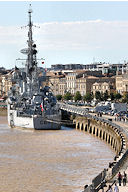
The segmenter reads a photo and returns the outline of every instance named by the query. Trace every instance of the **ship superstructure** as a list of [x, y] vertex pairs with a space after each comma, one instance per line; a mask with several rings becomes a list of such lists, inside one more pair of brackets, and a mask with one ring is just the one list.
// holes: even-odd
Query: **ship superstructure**
[[31, 6], [28, 12], [29, 18], [28, 29], [29, 27], [28, 34], [28, 42], [27, 40], [28, 47], [24, 49], [21, 50], [21, 54], [22, 53], [27, 55], [27, 57], [24, 69], [20, 69], [15, 66], [15, 69], [12, 76], [13, 86], [9, 92], [8, 97], [8, 122], [10, 126], [15, 127], [31, 128], [38, 129], [59, 129], [60, 127], [60, 123], [61, 115], [55, 98], [50, 90], [50, 87], [46, 86], [42, 88], [40, 88], [39, 77], [39, 69], [37, 65], [37, 54], [36, 45], [33, 40], [32, 31], [33, 24], [31, 18], [32, 11]]

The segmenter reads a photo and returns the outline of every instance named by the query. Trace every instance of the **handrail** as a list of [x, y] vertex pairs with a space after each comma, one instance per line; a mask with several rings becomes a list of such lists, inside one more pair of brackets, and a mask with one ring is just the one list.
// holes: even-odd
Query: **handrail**
[[[110, 186], [112, 187], [116, 182], [116, 180], [114, 180], [114, 181]], [[108, 188], [106, 192], [110, 191], [109, 190]]]

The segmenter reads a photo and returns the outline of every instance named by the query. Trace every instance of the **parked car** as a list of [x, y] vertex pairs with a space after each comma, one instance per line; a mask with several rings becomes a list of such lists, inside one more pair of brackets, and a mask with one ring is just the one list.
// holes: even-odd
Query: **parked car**
[[95, 108], [89, 108], [89, 112], [95, 113], [96, 112]]

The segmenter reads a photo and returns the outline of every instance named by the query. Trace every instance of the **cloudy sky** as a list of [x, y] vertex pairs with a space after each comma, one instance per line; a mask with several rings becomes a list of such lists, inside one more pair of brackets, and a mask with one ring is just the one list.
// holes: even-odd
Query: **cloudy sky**
[[[128, 61], [128, 1], [121, 2], [115, 1], [98, 2], [94, 1], [89, 2], [85, 1], [64, 1], [66, 2], [58, 1], [57, 2], [51, 1], [31, 1], [33, 11], [32, 18], [34, 25], [41, 26], [33, 29], [33, 36], [38, 49], [38, 58], [45, 58], [45, 66], [49, 67], [53, 64], [82, 63], [81, 64], [91, 63], [95, 61], [99, 62], [120, 63], [124, 62], [124, 60]], [[25, 58], [25, 56], [20, 53], [20, 50], [27, 47], [27, 28], [21, 29], [21, 26], [25, 26], [28, 22], [28, 15], [29, 1], [0, 1], [0, 63], [0, 67], [12, 68], [16, 65], [21, 67], [23, 63], [15, 61], [18, 58]], [[41, 67], [41, 62], [38, 63]]]

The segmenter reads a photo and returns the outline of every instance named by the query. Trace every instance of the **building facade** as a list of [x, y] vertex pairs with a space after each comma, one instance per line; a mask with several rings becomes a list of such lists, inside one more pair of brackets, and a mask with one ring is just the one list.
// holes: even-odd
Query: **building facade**
[[67, 92], [69, 92], [74, 95], [76, 92], [76, 78], [78, 74], [79, 73], [73, 72], [72, 73], [68, 73], [66, 76], [66, 82], [67, 88]]
[[60, 78], [58, 86], [59, 90], [59, 94], [63, 96], [64, 96], [67, 91], [67, 89], [66, 78], [64, 77], [65, 78]]
[[100, 93], [105, 93], [107, 90], [109, 94], [110, 92], [110, 88], [109, 83], [105, 82], [101, 83], [95, 82], [92, 86], [92, 91], [95, 96], [95, 94], [98, 90]]
[[121, 75], [117, 75], [116, 78], [116, 91], [121, 94], [125, 93], [123, 92], [128, 92], [128, 72], [126, 73]]
[[116, 91], [116, 87], [115, 80], [116, 77], [110, 77], [112, 78], [108, 77], [103, 77], [105, 78], [101, 78], [96, 82], [92, 85], [92, 91], [95, 96], [95, 94], [98, 90], [100, 93], [105, 93], [107, 91], [109, 94], [115, 91]]
[[82, 96], [86, 95], [87, 93], [91, 93], [91, 88], [94, 82], [95, 84], [96, 80], [97, 82], [99, 78], [97, 77], [92, 76], [88, 76], [84, 74], [83, 75], [83, 76], [79, 78], [76, 79], [76, 91], [79, 91]]
[[3, 97], [7, 96], [8, 94], [8, 92], [12, 86], [12, 74], [11, 73], [7, 73], [9, 74], [2, 75], [0, 79], [0, 96]]
[[66, 91], [66, 83], [65, 74], [59, 73], [52, 73], [50, 74], [49, 75], [49, 79], [48, 77], [49, 81], [49, 86], [51, 89], [54, 95], [61, 95], [59, 94], [64, 95]]

